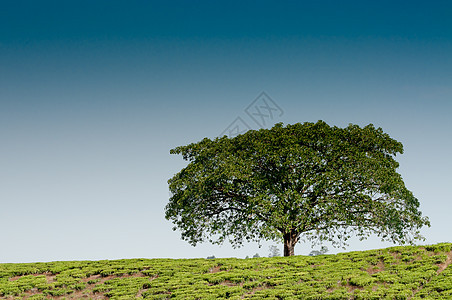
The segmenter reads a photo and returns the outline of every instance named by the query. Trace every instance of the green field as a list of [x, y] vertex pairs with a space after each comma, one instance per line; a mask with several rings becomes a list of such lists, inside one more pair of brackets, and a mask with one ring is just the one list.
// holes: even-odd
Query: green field
[[376, 250], [344, 253], [333, 255], [238, 259], [131, 259], [117, 260], [6, 264], [0, 264], [0, 298], [5, 299], [130, 299], [134, 298], [163, 299], [296, 299], [452, 299], [452, 242], [428, 246], [405, 246]]

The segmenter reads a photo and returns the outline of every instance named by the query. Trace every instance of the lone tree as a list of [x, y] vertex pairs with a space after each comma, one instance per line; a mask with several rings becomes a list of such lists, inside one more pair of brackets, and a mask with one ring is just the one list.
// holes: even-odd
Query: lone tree
[[269, 256], [267, 257], [279, 257], [280, 255], [280, 251], [278, 247], [274, 245], [270, 245], [272, 246], [269, 246]]
[[326, 254], [329, 250], [328, 249], [326, 246], [322, 246], [320, 250], [314, 250], [309, 253], [309, 256], [314, 256]]
[[266, 240], [282, 241], [284, 245], [284, 256], [294, 256], [294, 247], [300, 239], [319, 242], [330, 241], [336, 246], [346, 245], [345, 241], [354, 234], [363, 239], [374, 233], [383, 240], [403, 244], [422, 238], [419, 229], [424, 225], [431, 226], [427, 217], [423, 217], [418, 209], [420, 203], [406, 187], [400, 175], [396, 171], [399, 165], [394, 158], [397, 153], [404, 153], [402, 144], [371, 124], [362, 128], [351, 124], [345, 128], [331, 127], [322, 120], [315, 123], [298, 123], [284, 127], [281, 122], [270, 129], [252, 130], [233, 138], [225, 136], [211, 140], [206, 138], [199, 142], [171, 149], [170, 154], [181, 154], [185, 160], [189, 161], [188, 165], [168, 181], [172, 195], [165, 209], [165, 216], [175, 224], [172, 230], [181, 229], [182, 238], [194, 246], [204, 240], [218, 245], [228, 239], [235, 248], [244, 242]]

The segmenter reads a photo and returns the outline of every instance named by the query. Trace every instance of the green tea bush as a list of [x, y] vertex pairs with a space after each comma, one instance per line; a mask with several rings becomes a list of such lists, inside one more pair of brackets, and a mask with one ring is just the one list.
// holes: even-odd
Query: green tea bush
[[268, 258], [236, 259], [144, 259], [40, 263], [22, 264], [0, 264], [0, 297], [7, 299], [21, 299], [25, 297], [32, 299], [85, 297], [91, 298], [130, 299], [139, 297], [147, 299], [330, 299], [410, 299], [452, 299], [452, 267], [448, 267], [438, 274], [439, 266], [445, 263], [452, 244], [441, 244], [425, 247], [394, 247], [385, 249], [310, 257], [301, 256]]
[[375, 280], [374, 278], [367, 274], [368, 275], [361, 275], [354, 277], [350, 278], [349, 283], [354, 286], [361, 287], [363, 287], [371, 285]]
[[44, 295], [48, 295], [53, 297], [66, 295], [70, 294], [74, 292], [73, 290], [69, 289], [61, 288], [63, 289], [58, 289], [44, 290], [43, 293]]
[[393, 274], [387, 271], [382, 271], [372, 275], [378, 282], [391, 284], [398, 283], [400, 279], [396, 274]]
[[27, 299], [32, 300], [43, 300], [48, 298], [45, 295], [41, 294], [35, 294], [37, 295], [33, 295], [27, 298]]
[[353, 297], [354, 295], [354, 299], [359, 300], [377, 300], [382, 299], [382, 295], [380, 293], [372, 291], [366, 290], [354, 290]]
[[427, 251], [431, 251], [436, 253], [441, 252], [448, 252], [452, 251], [452, 243], [440, 243], [440, 244], [424, 246]]

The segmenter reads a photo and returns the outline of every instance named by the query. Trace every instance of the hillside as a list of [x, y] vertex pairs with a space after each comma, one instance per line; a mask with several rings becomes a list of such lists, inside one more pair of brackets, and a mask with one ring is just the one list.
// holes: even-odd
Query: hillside
[[81, 261], [11, 264], [0, 264], [0, 298], [5, 299], [81, 299], [129, 299], [136, 298], [159, 299], [262, 299], [375, 299], [452, 299], [452, 242], [428, 246], [408, 246], [358, 252], [351, 252], [334, 255], [239, 259], [134, 259], [94, 261]]

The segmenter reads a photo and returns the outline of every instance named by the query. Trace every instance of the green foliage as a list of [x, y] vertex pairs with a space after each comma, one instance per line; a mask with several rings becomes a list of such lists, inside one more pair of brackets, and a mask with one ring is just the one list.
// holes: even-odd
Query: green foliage
[[395, 159], [396, 154], [404, 152], [402, 144], [371, 124], [362, 128], [356, 125], [350, 125], [345, 128], [331, 127], [320, 120], [316, 123], [298, 123], [284, 127], [280, 123], [270, 129], [252, 130], [233, 138], [223, 137], [212, 140], [206, 138], [199, 142], [174, 148], [169, 153], [179, 154], [190, 163], [168, 181], [172, 196], [166, 207], [166, 218], [175, 224], [173, 230], [181, 229], [183, 239], [194, 245], [204, 241], [219, 243], [229, 240], [233, 246], [239, 246], [245, 241], [255, 241], [266, 240], [285, 241], [285, 255], [293, 255], [293, 247], [300, 238], [323, 241], [327, 240], [341, 246], [353, 233], [363, 239], [372, 234], [378, 235], [381, 239], [403, 244], [420, 238], [419, 229], [425, 225], [430, 225], [427, 218], [420, 216], [419, 202], [405, 186], [401, 176], [396, 171], [399, 165]]
[[[370, 251], [341, 253], [336, 255], [280, 257], [248, 259], [152, 259], [110, 260], [86, 262], [59, 262], [32, 264], [0, 264], [0, 299], [49, 299], [54, 298], [77, 299], [81, 298], [94, 299], [133, 299], [137, 298], [154, 299], [341, 299], [452, 299], [452, 268], [448, 257], [452, 257], [452, 253], [448, 251], [452, 244], [444, 244], [421, 247], [395, 247]], [[106, 269], [110, 275], [102, 276]]]

